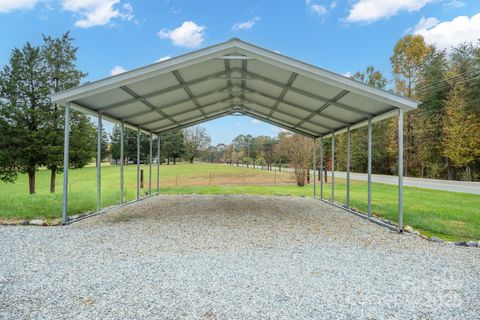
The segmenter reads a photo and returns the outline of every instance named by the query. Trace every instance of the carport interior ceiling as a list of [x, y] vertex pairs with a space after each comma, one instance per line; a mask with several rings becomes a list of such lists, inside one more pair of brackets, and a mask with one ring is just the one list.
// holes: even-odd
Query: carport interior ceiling
[[370, 117], [374, 121], [394, 115], [399, 108], [406, 112], [416, 108], [417, 102], [287, 57], [236, 39], [160, 62], [57, 93], [52, 96], [52, 101], [63, 104], [70, 102], [73, 107], [85, 112], [96, 114], [101, 113], [104, 118], [123, 122], [128, 126], [159, 134], [233, 114], [249, 116], [313, 138], [327, 135], [348, 127], [363, 125]]

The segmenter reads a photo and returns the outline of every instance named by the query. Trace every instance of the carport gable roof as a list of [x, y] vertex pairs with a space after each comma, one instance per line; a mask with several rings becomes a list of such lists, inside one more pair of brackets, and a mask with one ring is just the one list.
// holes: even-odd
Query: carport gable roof
[[104, 118], [123, 122], [128, 126], [159, 134], [186, 127], [231, 114], [242, 114], [270, 123], [291, 131], [314, 138], [340, 131], [349, 126], [353, 128], [364, 125], [371, 117], [375, 121], [394, 115], [399, 108], [406, 112], [417, 108], [418, 102], [299, 61], [236, 39], [232, 39], [226, 42], [90, 83], [52, 95], [52, 102], [63, 104], [70, 102], [76, 108], [91, 114], [101, 113]]

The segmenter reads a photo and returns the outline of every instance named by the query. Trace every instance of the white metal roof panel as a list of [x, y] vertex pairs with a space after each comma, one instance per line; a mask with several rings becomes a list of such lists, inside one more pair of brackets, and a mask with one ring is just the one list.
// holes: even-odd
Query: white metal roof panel
[[252, 116], [265, 121], [311, 137], [323, 136], [329, 132], [342, 130], [348, 125], [354, 126], [364, 125], [369, 118], [379, 119], [392, 116], [395, 109], [400, 108], [405, 112], [417, 108], [417, 102], [368, 85], [236, 39], [164, 61], [57, 93], [52, 96], [52, 101], [59, 103], [71, 102], [75, 108], [91, 113], [100, 112], [112, 120], [123, 121], [128, 126], [158, 133], [181, 128], [235, 112]]

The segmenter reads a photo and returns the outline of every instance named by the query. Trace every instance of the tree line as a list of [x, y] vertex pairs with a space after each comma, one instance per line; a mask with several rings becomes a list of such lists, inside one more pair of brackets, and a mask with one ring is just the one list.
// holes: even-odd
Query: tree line
[[[390, 57], [393, 79], [389, 80], [372, 66], [351, 76], [361, 82], [421, 101], [419, 109], [406, 113], [404, 117], [404, 167], [406, 176], [470, 180], [480, 180], [480, 43], [465, 43], [446, 51], [427, 45], [421, 35], [406, 35], [397, 42]], [[46, 167], [51, 173], [50, 191], [55, 192], [57, 174], [63, 171], [63, 154], [64, 108], [51, 102], [50, 97], [52, 93], [78, 86], [86, 74], [76, 67], [77, 48], [68, 32], [57, 38], [44, 35], [41, 45], [34, 46], [27, 42], [23, 47], [12, 49], [9, 61], [0, 72], [0, 180], [14, 182], [19, 173], [27, 173], [29, 180], [29, 193], [35, 193], [35, 174], [39, 167]], [[265, 167], [292, 165], [297, 173], [297, 183], [302, 186], [312, 165], [311, 149], [312, 140], [282, 131], [277, 137], [239, 135], [229, 144], [210, 145], [212, 140], [203, 128], [195, 127], [162, 134], [161, 161], [175, 164], [178, 158], [192, 163], [196, 158], [203, 161], [254, 164]], [[387, 119], [373, 124], [373, 173], [395, 174], [397, 165], [397, 119]], [[95, 158], [97, 129], [88, 116], [74, 111], [71, 119], [70, 168], [82, 168]], [[351, 131], [351, 171], [362, 172], [367, 171], [367, 127]], [[102, 159], [109, 155], [116, 162], [120, 157], [120, 128], [115, 126], [109, 140], [106, 133], [102, 131]], [[346, 134], [338, 134], [336, 138], [335, 162], [337, 170], [346, 170]], [[136, 162], [136, 131], [125, 128], [125, 163]], [[327, 169], [331, 169], [331, 139], [324, 139], [324, 164]], [[140, 161], [148, 159], [149, 136], [141, 134]]]
[[[392, 92], [421, 101], [419, 108], [404, 115], [404, 172], [406, 176], [476, 181], [480, 180], [480, 40], [477, 44], [465, 43], [449, 50], [439, 50], [426, 43], [421, 35], [407, 35], [396, 43], [391, 58], [393, 80], [389, 81], [383, 74], [372, 66], [367, 67], [365, 71], [356, 72], [351, 78], [382, 89], [387, 89], [389, 83], [393, 82]], [[245, 164], [264, 163], [269, 167], [273, 163], [280, 165], [292, 161], [287, 150], [280, 152], [282, 136], [285, 140], [285, 133], [275, 138], [261, 136], [239, 135], [226, 147], [230, 160]], [[377, 122], [372, 125], [372, 168], [374, 173], [387, 174], [397, 174], [397, 117]], [[368, 164], [367, 146], [368, 142], [367, 126], [351, 131], [351, 170], [357, 172], [366, 172]], [[336, 135], [335, 156], [336, 170], [346, 170], [346, 134]], [[327, 169], [331, 169], [331, 138], [324, 140], [324, 163]], [[320, 158], [317, 154], [318, 163]]]
[[[64, 121], [64, 108], [51, 102], [50, 97], [52, 93], [78, 86], [80, 82], [87, 74], [80, 71], [76, 65], [76, 55], [78, 48], [72, 45], [73, 40], [68, 32], [57, 38], [43, 35], [42, 45], [35, 46], [27, 42], [23, 47], [12, 49], [9, 61], [0, 72], [0, 180], [7, 182], [14, 182], [19, 173], [27, 173], [29, 183], [29, 193], [34, 194], [36, 185], [35, 180], [37, 168], [43, 166], [51, 170], [50, 189], [52, 193], [56, 190], [56, 175], [63, 171]], [[92, 160], [96, 152], [96, 144], [97, 130], [87, 115], [77, 112], [72, 112], [71, 121], [70, 167], [75, 168], [82, 168]], [[106, 154], [106, 133], [102, 132], [102, 154]]]

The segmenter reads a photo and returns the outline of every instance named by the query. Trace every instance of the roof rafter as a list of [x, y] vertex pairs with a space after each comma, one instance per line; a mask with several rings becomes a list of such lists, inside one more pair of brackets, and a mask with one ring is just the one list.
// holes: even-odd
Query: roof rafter
[[[313, 112], [308, 116], [303, 119], [298, 124], [297, 122], [296, 126], [300, 126], [301, 125], [305, 122], [308, 121], [316, 115], [322, 116], [320, 113], [330, 106], [332, 104], [327, 102], [322, 106]], [[350, 92], [346, 90], [344, 90], [332, 99], [332, 101], [336, 102]]]
[[[284, 101], [282, 101], [282, 103], [309, 113], [313, 111], [295, 103]], [[349, 125], [343, 120], [338, 118], [323, 114], [318, 115], [326, 119], [337, 122], [344, 125]], [[267, 94], [251, 89], [247, 87], [247, 89], [250, 92], [266, 98], [275, 101], [276, 98]]]
[[[223, 99], [216, 101], [210, 103], [205, 105], [202, 105], [202, 108], [206, 108], [211, 106], [225, 102], [230, 100], [230, 98], [225, 98], [227, 99]], [[169, 115], [172, 117], [176, 117], [185, 114], [190, 113], [195, 111], [197, 110], [184, 110], [186, 111], [182, 111]], [[142, 126], [144, 126], [160, 121], [165, 120], [165, 118], [161, 118], [161, 119], [150, 120], [150, 121], [139, 124]]]
[[256, 119], [282, 128], [290, 131], [296, 133], [307, 136], [313, 138], [317, 138], [317, 136], [311, 133], [298, 129], [289, 126], [279, 122], [270, 120], [267, 117], [268, 115], [251, 109], [247, 107], [243, 106], [244, 110], [237, 111], [238, 113], [242, 113], [246, 115]]
[[[331, 105], [362, 116], [368, 118], [375, 115], [362, 110], [336, 102], [331, 99], [323, 97], [295, 87], [289, 87], [289, 90], [298, 94], [308, 97], [312, 99], [321, 101], [325, 103], [330, 103]], [[247, 78], [247, 80], [260, 80], [270, 84], [285, 89], [286, 85], [282, 83], [272, 79], [247, 71], [245, 74], [253, 79]]]
[[191, 91], [189, 87], [183, 79], [178, 70], [176, 70], [172, 72], [177, 80], [179, 81], [181, 85], [185, 85], [185, 87], [183, 88], [192, 101], [197, 107], [201, 113], [205, 116], [206, 116], [206, 114], [201, 107], [200, 103], [198, 102], [196, 98]]
[[[154, 129], [151, 131], [157, 134], [162, 134], [178, 130], [192, 126], [198, 124], [208, 121], [216, 119], [232, 113], [232, 112], [229, 107], [228, 109], [227, 107], [226, 111], [219, 113], [218, 112], [223, 110], [218, 110], [214, 112], [210, 113], [207, 113], [207, 114], [209, 118], [208, 119], [200, 117], [200, 119], [196, 120], [195, 119], [199, 118], [198, 116], [194, 118], [186, 119], [187, 123], [172, 128], [164, 129], [166, 130], [161, 130], [161, 128]], [[190, 121], [192, 122], [187, 122]]]
[[285, 96], [295, 80], [297, 76], [297, 73], [292, 73], [290, 77], [285, 85], [282, 90], [282, 91], [275, 102], [275, 103], [269, 115], [271, 117], [272, 115], [277, 109], [279, 105], [283, 100]]
[[[284, 111], [278, 110], [275, 111], [275, 112], [291, 117], [298, 120], [302, 120], [302, 118], [298, 116]], [[271, 109], [272, 108], [261, 103], [246, 99], [245, 102], [248, 103], [255, 104], [259, 106], [267, 109]], [[333, 130], [333, 128], [326, 126], [314, 122], [310, 122], [313, 124], [327, 130]], [[269, 112], [268, 117], [268, 119], [274, 118], [274, 116], [271, 116]], [[298, 125], [294, 126], [297, 127]]]
[[[245, 96], [246, 80], [242, 80], [240, 88], [241, 92], [241, 99], [244, 100], [245, 100]], [[247, 70], [247, 64], [248, 60], [243, 60], [241, 69], [242, 77], [245, 77], [245, 74]]]
[[[148, 99], [160, 95], [172, 92], [180, 89], [184, 89], [185, 87], [194, 85], [205, 81], [218, 79], [217, 78], [220, 76], [225, 74], [225, 71], [221, 71], [216, 73], [198, 78], [184, 83], [185, 84], [180, 84], [157, 90], [147, 94], [142, 95], [143, 99]], [[134, 97], [133, 99], [122, 101], [105, 106], [98, 108], [98, 111], [101, 112], [120, 107], [127, 105], [136, 101]]]
[[162, 115], [165, 118], [178, 125], [180, 123], [172, 118], [162, 111], [157, 109], [157, 107], [156, 107], [141, 96], [137, 94], [132, 90], [125, 86], [122, 86], [121, 89], [151, 109]]
[[[224, 60], [225, 70], [225, 75], [228, 77], [230, 77], [230, 61], [228, 60]], [[231, 80], [227, 80], [227, 88], [229, 95], [230, 99], [233, 100], [232, 89], [232, 84]], [[234, 101], [230, 102], [233, 103], [233, 102]]]
[[[191, 101], [191, 100], [192, 99], [189, 98], [179, 101], [172, 102], [164, 105], [158, 106], [157, 105], [157, 109], [162, 110], [182, 104]], [[122, 120], [128, 120], [137, 117], [145, 115], [154, 112], [151, 110], [146, 110], [144, 111], [138, 112], [128, 116], [122, 118]], [[196, 95], [197, 99], [203, 98], [212, 95], [216, 93], [223, 93], [226, 88], [222, 88], [220, 89], [216, 89], [197, 96]]]

